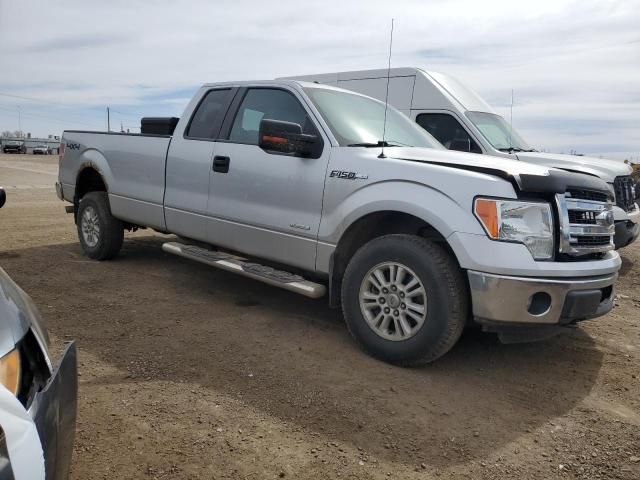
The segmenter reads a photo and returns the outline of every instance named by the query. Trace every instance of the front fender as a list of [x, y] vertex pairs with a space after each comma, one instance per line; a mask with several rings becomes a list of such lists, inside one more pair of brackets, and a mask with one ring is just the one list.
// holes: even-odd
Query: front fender
[[457, 201], [445, 192], [417, 182], [394, 180], [366, 185], [350, 194], [333, 209], [324, 211], [319, 235], [320, 241], [336, 245], [342, 236], [353, 223], [371, 213], [393, 211], [404, 213], [417, 217], [429, 224], [446, 238], [456, 231], [475, 234], [484, 234], [482, 228], [472, 213], [472, 196]]

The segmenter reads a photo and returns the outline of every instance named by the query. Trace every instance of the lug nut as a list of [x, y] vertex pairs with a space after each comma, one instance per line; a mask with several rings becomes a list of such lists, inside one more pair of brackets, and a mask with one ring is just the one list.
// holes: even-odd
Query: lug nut
[[385, 292], [385, 294], [388, 293], [388, 289], [387, 288], [383, 288], [382, 290], [384, 294]]
[[394, 313], [395, 316], [398, 316], [399, 315], [399, 311], [397, 310], [395, 310]]
[[405, 293], [404, 292], [400, 292], [400, 297], [403, 298], [405, 297]]
[[384, 299], [386, 298], [380, 298], [379, 301], [381, 304], [384, 304], [386, 300]]
[[406, 309], [406, 304], [402, 303], [401, 305], [401, 309]]
[[390, 310], [388, 307], [384, 309], [384, 311], [387, 315], [390, 311]]
[[397, 289], [397, 288], [394, 284], [391, 288], [392, 291], [396, 291]]

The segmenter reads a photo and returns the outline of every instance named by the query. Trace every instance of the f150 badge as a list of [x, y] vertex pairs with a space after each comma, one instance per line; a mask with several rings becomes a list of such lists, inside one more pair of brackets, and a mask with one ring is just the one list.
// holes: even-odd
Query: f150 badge
[[330, 178], [332, 177], [349, 180], [364, 179], [368, 179], [368, 175], [362, 174], [355, 172], [348, 171], [332, 170], [330, 173]]

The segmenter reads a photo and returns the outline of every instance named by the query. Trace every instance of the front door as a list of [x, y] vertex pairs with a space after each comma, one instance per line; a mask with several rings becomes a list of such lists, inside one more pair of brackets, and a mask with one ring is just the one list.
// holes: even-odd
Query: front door
[[259, 122], [264, 118], [301, 124], [305, 133], [321, 134], [295, 92], [277, 88], [256, 87], [247, 89], [226, 132], [220, 132], [224, 139], [215, 143], [210, 178], [208, 210], [209, 216], [207, 231], [209, 242], [241, 252], [310, 270], [315, 270], [316, 244], [321, 215], [324, 182], [330, 151], [326, 138], [320, 158], [306, 158], [264, 151], [258, 145]]

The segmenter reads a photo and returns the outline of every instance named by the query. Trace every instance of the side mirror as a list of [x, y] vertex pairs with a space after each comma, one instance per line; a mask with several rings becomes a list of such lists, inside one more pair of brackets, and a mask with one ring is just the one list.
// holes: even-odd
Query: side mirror
[[6, 194], [5, 190], [1, 187], [0, 188], [0, 208], [2, 208], [6, 202]]
[[307, 134], [303, 134], [301, 125], [295, 123], [268, 119], [264, 119], [260, 122], [259, 133], [259, 147], [266, 151], [268, 151], [304, 157], [312, 157], [319, 156], [317, 147], [321, 147], [318, 135]]
[[449, 149], [452, 150], [466, 152], [471, 152], [471, 143], [469, 139], [453, 139], [450, 144]]

